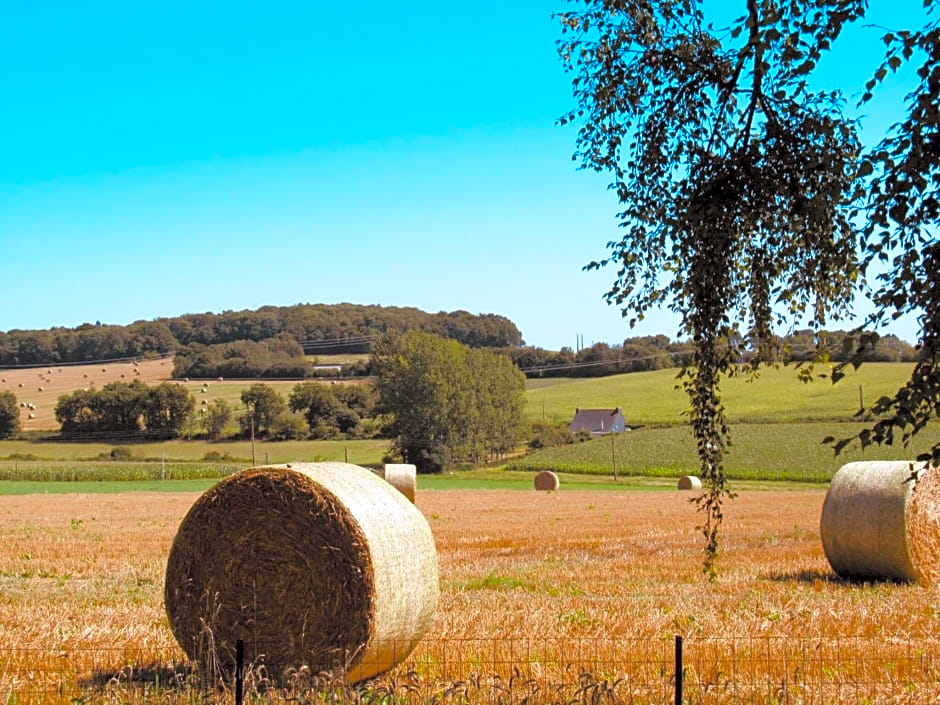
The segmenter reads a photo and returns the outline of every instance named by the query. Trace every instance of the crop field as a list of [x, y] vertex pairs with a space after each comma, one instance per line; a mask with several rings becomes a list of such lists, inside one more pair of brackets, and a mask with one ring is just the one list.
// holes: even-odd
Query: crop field
[[[235, 410], [243, 408], [240, 398], [241, 392], [255, 382], [263, 382], [274, 387], [286, 397], [298, 380], [191, 380], [187, 382], [172, 379], [173, 358], [155, 360], [143, 360], [136, 366], [130, 361], [125, 362], [22, 369], [0, 369], [0, 387], [0, 391], [13, 391], [19, 402], [35, 404], [35, 411], [20, 410], [23, 430], [51, 430], [59, 428], [53, 412], [59, 396], [87, 387], [101, 387], [110, 382], [129, 382], [136, 378], [149, 385], [171, 380], [184, 385], [195, 398], [197, 407], [216, 399], [225, 399]], [[34, 419], [28, 419], [29, 412], [36, 414]], [[347, 384], [356, 382], [340, 381], [336, 384]]]
[[[396, 701], [414, 702], [422, 688], [451, 683], [439, 701], [488, 702], [571, 700], [600, 688], [605, 702], [671, 702], [672, 636], [684, 635], [689, 702], [805, 703], [928, 702], [940, 691], [940, 654], [935, 636], [940, 620], [935, 590], [894, 583], [849, 583], [834, 578], [823, 556], [817, 528], [824, 492], [744, 492], [727, 507], [718, 582], [709, 584], [700, 573], [701, 543], [695, 511], [683, 494], [672, 492], [592, 492], [422, 491], [417, 502], [432, 527], [439, 554], [442, 596], [434, 626], [412, 657], [376, 689], [409, 686]], [[7, 703], [50, 703], [101, 702], [201, 702], [167, 626], [162, 597], [166, 557], [177, 526], [197, 494], [133, 493], [117, 495], [54, 495], [0, 498], [0, 700]], [[278, 700], [276, 692], [256, 695]], [[224, 702], [231, 694], [215, 693]]]
[[[824, 421], [850, 421], [859, 408], [859, 386], [861, 386], [864, 404], [869, 405], [882, 395], [893, 394], [909, 377], [913, 365], [903, 363], [864, 364], [858, 371], [848, 370], [844, 379], [834, 385], [828, 379], [815, 379], [811, 384], [798, 381], [795, 367], [763, 370], [757, 379], [735, 378], [722, 382], [722, 395], [730, 422], [745, 423]], [[584, 379], [566, 378], [529, 379], [527, 385], [528, 413], [529, 419], [570, 423], [576, 408], [607, 408], [622, 407], [627, 425], [680, 424], [686, 420], [682, 412], [688, 407], [685, 392], [676, 389], [676, 369]]]
[[[828, 482], [835, 471], [845, 463], [860, 460], [912, 459], [940, 440], [940, 422], [934, 421], [914, 438], [910, 447], [874, 446], [862, 452], [857, 445], [849, 446], [837, 457], [830, 447], [820, 442], [828, 436], [839, 439], [851, 436], [867, 426], [856, 423], [811, 422], [797, 423], [733, 424], [730, 429], [733, 446], [729, 449], [725, 464], [728, 477], [734, 479], [786, 480], [808, 482]], [[612, 475], [615, 463], [620, 474], [674, 477], [686, 474], [698, 474], [700, 468], [691, 431], [687, 426], [643, 428], [586, 442], [539, 450], [507, 464], [510, 469]]]

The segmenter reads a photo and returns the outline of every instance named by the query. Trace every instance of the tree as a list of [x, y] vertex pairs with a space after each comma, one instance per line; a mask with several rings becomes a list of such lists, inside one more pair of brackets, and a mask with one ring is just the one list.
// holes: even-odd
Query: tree
[[407, 463], [416, 463], [420, 472], [439, 472], [458, 460], [478, 461], [491, 455], [504, 452], [517, 441], [524, 399], [524, 377], [508, 357], [481, 350], [472, 350], [458, 342], [411, 330], [401, 337], [389, 336], [375, 344], [373, 352], [373, 367], [376, 371], [377, 410], [394, 416], [390, 428], [396, 437], [395, 444]]
[[186, 388], [180, 384], [168, 383], [162, 383], [149, 389], [144, 402], [144, 420], [147, 430], [150, 434], [170, 438], [178, 436], [187, 420], [195, 410], [195, 400]]
[[[918, 360], [908, 382], [893, 395], [880, 398], [868, 412], [880, 420], [856, 436], [863, 448], [874, 443], [892, 445], [898, 436], [904, 445], [932, 419], [940, 418], [940, 197], [940, 116], [936, 107], [940, 102], [940, 20], [935, 20], [916, 30], [889, 31], [882, 37], [887, 49], [885, 58], [868, 83], [861, 103], [871, 100], [877, 84], [907, 61], [920, 60], [917, 72], [920, 84], [906, 96], [906, 116], [892, 126], [882, 142], [865, 154], [858, 171], [861, 177], [870, 177], [870, 189], [863, 213], [865, 217], [863, 269], [881, 264], [886, 268], [876, 276], [875, 311], [867, 322], [872, 331], [855, 331], [856, 355], [851, 364], [858, 365], [867, 346], [878, 341], [877, 327], [904, 314], [918, 315]], [[918, 458], [940, 467], [940, 441]], [[923, 0], [928, 13], [940, 4], [937, 0]], [[854, 439], [844, 439], [835, 444], [837, 451]], [[833, 372], [833, 382], [841, 377], [841, 368]]]
[[331, 387], [327, 385], [314, 382], [304, 382], [294, 386], [289, 397], [288, 404], [291, 411], [302, 413], [311, 429], [323, 424], [330, 426], [335, 425], [336, 417], [343, 405], [337, 399]]
[[247, 413], [240, 420], [243, 433], [249, 434], [253, 420], [255, 434], [263, 436], [267, 435], [275, 419], [286, 408], [283, 398], [273, 387], [260, 383], [252, 385], [241, 393], [240, 397], [242, 402], [247, 406]]
[[149, 392], [148, 387], [137, 379], [129, 383], [115, 382], [107, 384], [99, 391], [91, 396], [92, 411], [97, 418], [97, 430], [108, 431], [135, 432], [141, 430], [141, 419], [145, 409]]
[[722, 30], [707, 24], [696, 0], [644, 0], [628, 3], [586, 0], [581, 9], [560, 15], [563, 35], [558, 50], [573, 78], [576, 107], [559, 121], [580, 123], [575, 157], [583, 167], [608, 173], [621, 205], [622, 239], [610, 244], [610, 256], [587, 267], [616, 266], [616, 278], [606, 296], [634, 326], [651, 308], [666, 304], [681, 316], [681, 332], [691, 337], [695, 350], [680, 376], [690, 401], [689, 415], [707, 488], [696, 500], [705, 517], [701, 530], [706, 540], [704, 571], [714, 578], [723, 501], [731, 494], [725, 486], [723, 458], [730, 439], [720, 392], [721, 379], [736, 372], [748, 339], [756, 346], [750, 369], [775, 358], [773, 326], [783, 318], [773, 310], [778, 301], [795, 320], [808, 312], [817, 327], [844, 313], [858, 275], [850, 208], [862, 195], [855, 178], [860, 147], [853, 125], [843, 117], [838, 93], [811, 93], [805, 79], [845, 24], [863, 14], [863, 0], [831, 0], [782, 4], [766, 0], [745, 0], [744, 15]]
[[96, 390], [77, 390], [73, 393], [60, 396], [54, 409], [55, 416], [60, 425], [61, 432], [68, 434], [80, 434], [99, 430], [100, 419], [95, 409]]
[[0, 394], [0, 438], [8, 438], [13, 436], [19, 432], [21, 425], [17, 398], [13, 392], [9, 391], [2, 391]]
[[215, 399], [207, 405], [202, 421], [207, 434], [210, 439], [215, 440], [219, 439], [224, 429], [230, 420], [232, 412], [228, 403], [223, 399]]

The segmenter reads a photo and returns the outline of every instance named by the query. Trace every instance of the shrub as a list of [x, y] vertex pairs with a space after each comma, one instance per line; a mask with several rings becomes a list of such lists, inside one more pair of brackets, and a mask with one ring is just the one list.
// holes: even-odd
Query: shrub
[[528, 444], [530, 448], [536, 449], [550, 447], [555, 447], [563, 445], [570, 444], [575, 442], [575, 434], [570, 431], [566, 426], [560, 425], [554, 425], [540, 422], [532, 423], [532, 437]]

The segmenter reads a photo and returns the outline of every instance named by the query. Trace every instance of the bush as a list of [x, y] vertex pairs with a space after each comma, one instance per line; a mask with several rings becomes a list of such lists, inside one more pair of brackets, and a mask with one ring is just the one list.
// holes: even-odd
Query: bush
[[108, 459], [118, 461], [125, 461], [131, 459], [133, 454], [129, 448], [125, 447], [115, 447], [107, 454], [101, 454]]
[[575, 435], [565, 425], [553, 425], [540, 422], [532, 423], [532, 437], [528, 444], [530, 448], [537, 449], [541, 448], [554, 447], [574, 443], [575, 441]]
[[305, 438], [309, 435], [310, 429], [305, 420], [297, 414], [289, 412], [283, 412], [276, 417], [271, 425], [270, 432], [271, 437], [275, 440], [297, 440]]
[[217, 451], [210, 451], [205, 453], [202, 460], [206, 462], [222, 463], [223, 462], [234, 462], [239, 460], [229, 453], [221, 453]]

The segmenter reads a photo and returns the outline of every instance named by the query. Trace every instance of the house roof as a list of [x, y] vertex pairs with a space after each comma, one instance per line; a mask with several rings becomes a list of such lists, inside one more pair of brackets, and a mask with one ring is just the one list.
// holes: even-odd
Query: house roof
[[575, 432], [581, 430], [592, 432], [608, 431], [617, 421], [623, 422], [622, 409], [618, 407], [611, 409], [577, 409], [574, 417], [572, 421], [569, 425], [569, 429]]

